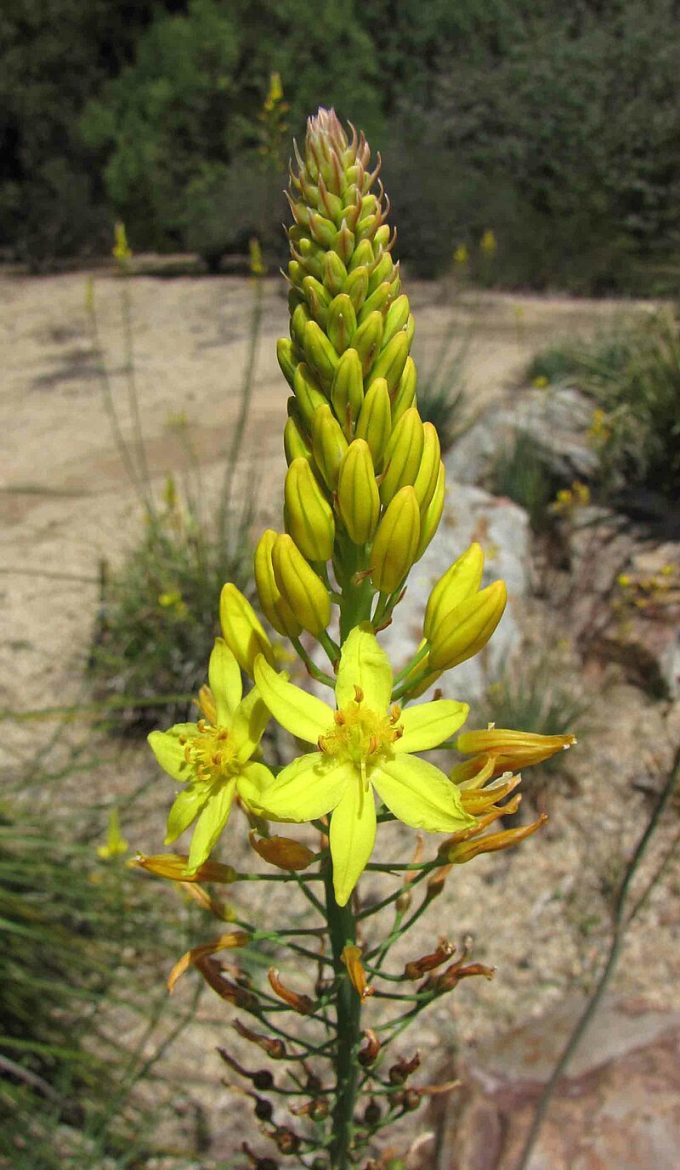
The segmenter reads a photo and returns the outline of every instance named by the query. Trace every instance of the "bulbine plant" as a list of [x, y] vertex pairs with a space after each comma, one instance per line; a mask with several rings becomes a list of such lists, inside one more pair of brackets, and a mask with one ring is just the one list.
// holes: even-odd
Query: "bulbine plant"
[[[295, 685], [281, 665], [292, 659], [233, 583], [224, 584], [220, 612], [222, 634], [212, 649], [198, 719], [148, 737], [160, 766], [181, 786], [169, 813], [166, 843], [171, 845], [194, 825], [188, 852], [139, 857], [143, 869], [189, 885], [202, 903], [228, 922], [227, 930], [183, 955], [170, 976], [172, 984], [191, 966], [240, 1013], [233, 1026], [258, 1056], [251, 1067], [223, 1049], [224, 1061], [241, 1076], [272, 1151], [260, 1155], [243, 1142], [244, 1163], [255, 1170], [271, 1170], [284, 1162], [317, 1170], [378, 1167], [381, 1132], [443, 1087], [414, 1083], [419, 1056], [395, 1047], [406, 1027], [466, 977], [492, 975], [442, 937], [427, 952], [396, 963], [392, 954], [442, 891], [458, 864], [520, 842], [543, 822], [487, 833], [488, 826], [518, 809], [519, 767], [539, 762], [574, 742], [571, 734], [547, 737], [504, 728], [462, 731], [469, 705], [436, 691], [429, 701], [414, 703], [457, 665], [482, 650], [503, 615], [507, 591], [500, 580], [482, 589], [483, 552], [473, 543], [433, 586], [422, 620], [422, 639], [404, 669], [395, 674], [379, 635], [393, 619], [411, 571], [435, 535], [444, 507], [445, 479], [437, 430], [418, 416], [415, 367], [409, 352], [415, 325], [392, 253], [394, 238], [386, 219], [389, 206], [363, 134], [348, 136], [334, 113], [321, 109], [309, 122], [305, 144], [290, 175], [290, 337], [277, 343], [280, 366], [292, 391], [283, 438], [287, 460], [283, 532], [264, 531], [255, 550], [254, 575], [262, 616], [275, 633], [288, 642], [313, 681], [314, 693]], [[205, 888], [252, 882], [280, 883], [301, 901], [287, 900], [288, 925], [277, 910], [275, 924], [253, 921], [245, 897], [238, 911]], [[212, 857], [236, 805], [245, 816], [254, 865], [248, 873]], [[263, 735], [271, 720], [305, 745], [290, 763], [274, 767], [263, 759]], [[400, 855], [380, 839], [385, 825], [396, 820], [419, 832]], [[420, 755], [434, 748], [457, 751], [448, 774]], [[276, 957], [266, 979], [257, 977], [252, 951]], [[379, 900], [364, 894], [363, 874], [384, 885]], [[275, 830], [279, 821], [309, 826], [296, 838]], [[287, 961], [302, 971], [291, 980], [280, 972]], [[422, 833], [444, 834], [425, 850]]]

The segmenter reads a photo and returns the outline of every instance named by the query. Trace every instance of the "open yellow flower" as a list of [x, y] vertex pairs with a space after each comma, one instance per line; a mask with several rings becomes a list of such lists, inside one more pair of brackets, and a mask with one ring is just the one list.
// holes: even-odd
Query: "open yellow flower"
[[467, 718], [468, 704], [450, 700], [439, 700], [401, 710], [396, 704], [389, 708], [394, 677], [388, 657], [368, 627], [353, 628], [343, 646], [336, 682], [336, 709], [295, 686], [273, 670], [262, 655], [256, 659], [254, 672], [259, 692], [275, 719], [296, 737], [318, 745], [318, 750], [292, 761], [260, 794], [260, 813], [274, 820], [297, 822], [312, 820], [331, 812], [330, 839], [335, 894], [338, 905], [345, 905], [371, 854], [376, 835], [376, 811], [373, 789], [396, 818], [413, 827], [435, 832], [455, 832], [475, 822], [464, 810], [457, 787], [438, 768], [409, 753], [432, 749], [450, 737]]
[[194, 723], [177, 724], [165, 732], [155, 731], [147, 738], [159, 764], [173, 778], [187, 785], [177, 796], [169, 812], [165, 844], [171, 844], [196, 820], [186, 867], [187, 874], [193, 874], [208, 858], [229, 818], [234, 798], [237, 794], [246, 805], [251, 806], [256, 793], [273, 778], [268, 768], [251, 760], [269, 719], [269, 713], [255, 688], [243, 699], [241, 673], [236, 660], [223, 639], [217, 638], [209, 662], [209, 687], [201, 690], [200, 704], [205, 717]]

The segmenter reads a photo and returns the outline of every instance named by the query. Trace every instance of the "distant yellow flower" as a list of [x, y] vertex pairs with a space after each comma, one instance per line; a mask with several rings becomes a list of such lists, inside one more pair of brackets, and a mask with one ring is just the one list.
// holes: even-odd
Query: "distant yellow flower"
[[497, 240], [494, 231], [491, 229], [487, 229], [483, 234], [480, 243], [480, 249], [484, 255], [490, 258], [497, 252]]
[[117, 262], [121, 270], [125, 270], [128, 266], [133, 254], [128, 242], [124, 223], [121, 221], [117, 221], [114, 227], [114, 247], [112, 250], [112, 255]]
[[469, 260], [469, 252], [467, 246], [464, 244], [460, 244], [456, 248], [453, 254], [453, 260], [455, 265], [463, 266], [467, 264]]
[[271, 668], [262, 655], [255, 660], [255, 678], [262, 698], [278, 723], [299, 738], [317, 745], [318, 749], [291, 762], [261, 794], [260, 814], [278, 821], [304, 822], [332, 813], [329, 837], [337, 904], [345, 905], [371, 854], [376, 836], [376, 811], [373, 790], [395, 816], [412, 827], [434, 832], [456, 832], [475, 823], [464, 811], [457, 788], [438, 768], [410, 753], [432, 749], [450, 737], [467, 718], [468, 704], [442, 699], [402, 710], [396, 705], [390, 707], [393, 679], [390, 661], [372, 632], [362, 626], [352, 630], [343, 646], [336, 681], [336, 709], [288, 682]]
[[550, 381], [548, 377], [544, 375], [537, 375], [532, 381], [532, 387], [539, 389], [546, 389], [550, 385]]
[[588, 431], [588, 437], [595, 445], [603, 445], [607, 443], [611, 435], [611, 428], [608, 424], [606, 412], [600, 408], [596, 408], [593, 412]]
[[148, 741], [160, 766], [173, 778], [187, 785], [176, 798], [169, 813], [165, 844], [171, 844], [196, 820], [187, 863], [187, 873], [192, 874], [207, 860], [229, 818], [233, 802], [237, 794], [246, 806], [252, 806], [252, 798], [273, 776], [263, 764], [251, 761], [270, 716], [255, 687], [242, 699], [242, 683], [239, 665], [223, 639], [217, 638], [209, 663], [209, 687], [201, 690], [200, 703], [205, 716], [196, 723], [177, 724], [165, 732], [155, 731], [148, 736]]
[[562, 489], [557, 493], [553, 508], [556, 513], [566, 516], [572, 515], [576, 510], [589, 504], [591, 499], [589, 486], [576, 479], [568, 489]]
[[121, 834], [120, 822], [118, 809], [114, 808], [110, 813], [108, 822], [106, 843], [97, 848], [97, 853], [100, 858], [104, 860], [109, 860], [117, 856], [125, 854], [128, 850], [128, 844]]

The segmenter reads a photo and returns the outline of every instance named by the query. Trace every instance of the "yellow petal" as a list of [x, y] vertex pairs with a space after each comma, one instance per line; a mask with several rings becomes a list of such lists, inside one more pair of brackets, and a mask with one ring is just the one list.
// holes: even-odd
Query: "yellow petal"
[[210, 656], [208, 672], [209, 686], [215, 701], [218, 726], [223, 726], [229, 722], [229, 718], [242, 699], [242, 684], [240, 668], [234, 656], [222, 638], [217, 638]]
[[270, 717], [269, 711], [256, 688], [252, 688], [248, 695], [240, 702], [233, 715], [230, 728], [231, 739], [238, 761], [244, 763], [250, 758], [259, 744]]
[[249, 761], [242, 768], [236, 780], [237, 793], [245, 805], [258, 815], [263, 815], [262, 805], [263, 795], [274, 781], [274, 776], [267, 766], [260, 763]]
[[367, 792], [357, 770], [352, 767], [353, 779], [346, 787], [343, 796], [332, 814], [329, 837], [333, 868], [333, 884], [337, 903], [342, 907], [346, 904], [372, 853], [376, 834], [376, 817], [374, 796], [370, 785]]
[[356, 778], [356, 770], [350, 764], [339, 764], [317, 751], [300, 757], [287, 766], [261, 794], [261, 814], [273, 820], [299, 823], [315, 819], [326, 814], [337, 805], [347, 787]]
[[316, 744], [320, 735], [327, 733], [333, 725], [334, 713], [325, 703], [290, 683], [280, 674], [273, 670], [262, 656], [257, 656], [254, 668], [256, 683], [261, 696], [271, 713], [280, 725], [297, 737], [311, 743]]
[[474, 819], [463, 810], [460, 795], [455, 785], [435, 766], [414, 756], [402, 755], [380, 763], [371, 774], [371, 779], [380, 797], [395, 816], [407, 825], [432, 832], [452, 832], [475, 823]]
[[207, 860], [229, 818], [236, 786], [236, 781], [232, 779], [223, 784], [208, 800], [199, 816], [192, 838], [187, 865], [188, 872], [192, 873]]
[[205, 805], [210, 795], [210, 790], [205, 784], [192, 784], [180, 792], [173, 803], [168, 816], [166, 834], [164, 844], [171, 844], [184, 832], [199, 814]]
[[403, 728], [403, 736], [394, 743], [395, 752], [419, 752], [434, 748], [453, 735], [465, 721], [469, 712], [469, 704], [452, 700], [437, 700], [409, 707], [402, 711], [400, 722]]
[[336, 693], [337, 707], [341, 708], [355, 699], [355, 687], [359, 687], [363, 694], [367, 707], [376, 711], [385, 712], [390, 702], [393, 680], [391, 664], [385, 651], [379, 644], [374, 634], [365, 625], [353, 628], [343, 645], [337, 674]]
[[179, 740], [191, 738], [197, 734], [197, 727], [194, 723], [176, 724], [165, 732], [155, 731], [149, 734], [148, 742], [161, 768], [174, 779], [184, 783], [191, 779], [192, 770], [186, 760], [185, 755], [184, 744]]

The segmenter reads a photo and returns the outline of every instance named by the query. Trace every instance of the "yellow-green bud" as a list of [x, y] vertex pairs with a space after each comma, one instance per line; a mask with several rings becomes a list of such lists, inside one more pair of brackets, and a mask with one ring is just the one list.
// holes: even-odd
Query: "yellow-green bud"
[[417, 375], [416, 368], [413, 358], [409, 356], [406, 361], [399, 383], [392, 399], [392, 421], [394, 426], [408, 409], [413, 405], [416, 393]]
[[504, 611], [507, 600], [505, 582], [497, 581], [463, 601], [450, 612], [442, 617], [432, 635], [428, 664], [434, 671], [450, 669], [478, 653], [486, 644], [497, 626]]
[[281, 593], [275, 577], [272, 559], [272, 553], [278, 534], [269, 528], [263, 532], [256, 548], [254, 558], [254, 574], [261, 608], [267, 619], [277, 632], [291, 638], [297, 638], [301, 632], [302, 626], [295, 616], [290, 606]]
[[378, 249], [387, 249], [390, 243], [391, 229], [387, 223], [381, 225], [375, 233], [374, 242], [374, 246], [378, 255]]
[[278, 536], [273, 544], [271, 557], [277, 586], [300, 625], [313, 635], [318, 636], [328, 625], [330, 618], [330, 600], [327, 588], [305, 559], [290, 536], [284, 533]]
[[400, 380], [409, 354], [409, 348], [410, 342], [405, 330], [400, 330], [382, 349], [371, 371], [371, 380], [382, 376], [386, 379], [390, 395], [395, 391]]
[[423, 629], [424, 636], [429, 639], [444, 615], [455, 609], [460, 603], [476, 593], [479, 589], [482, 580], [484, 563], [484, 553], [479, 543], [474, 542], [446, 571], [438, 580], [433, 587], [426, 606]]
[[338, 355], [330, 341], [318, 324], [314, 321], [307, 321], [304, 331], [303, 349], [307, 362], [318, 377], [323, 389], [330, 387], [338, 362]]
[[353, 425], [360, 412], [364, 396], [362, 371], [360, 358], [355, 349], [349, 348], [341, 355], [331, 388], [330, 395], [333, 408], [347, 438], [351, 436]]
[[287, 419], [284, 429], [284, 449], [287, 462], [289, 466], [297, 458], [311, 459], [312, 453], [300, 429], [298, 422], [294, 416], [290, 415]]
[[304, 339], [306, 326], [311, 322], [311, 316], [306, 304], [298, 303], [292, 313], [290, 327], [291, 338], [298, 351], [304, 351]]
[[384, 253], [371, 272], [369, 279], [369, 293], [371, 293], [384, 281], [392, 281], [394, 277], [394, 273], [397, 266], [393, 262], [389, 253]]
[[414, 484], [420, 465], [424, 443], [423, 424], [416, 408], [412, 407], [401, 418], [392, 432], [385, 454], [385, 471], [380, 487], [381, 501], [387, 505], [399, 489], [405, 486]]
[[364, 399], [359, 416], [356, 429], [356, 436], [366, 440], [371, 451], [374, 467], [380, 471], [392, 430], [390, 400], [386, 380], [381, 378], [374, 381]]
[[336, 296], [330, 304], [327, 314], [325, 330], [334, 348], [338, 354], [343, 354], [350, 344], [357, 325], [357, 319], [353, 304], [349, 296], [345, 292]]
[[350, 298], [357, 314], [361, 309], [367, 294], [369, 282], [368, 270], [366, 266], [361, 266], [352, 270], [349, 274], [344, 284], [343, 290]]
[[348, 446], [347, 441], [339, 424], [332, 412], [330, 406], [326, 403], [316, 411], [312, 424], [312, 450], [315, 462], [324, 480], [331, 491], [335, 490], [337, 483], [340, 464]]
[[286, 475], [284, 492], [286, 528], [305, 558], [310, 561], [325, 562], [332, 556], [335, 533], [335, 523], [331, 506], [322, 491], [306, 458], [296, 458], [291, 464]]
[[421, 533], [418, 551], [415, 560], [417, 561], [421, 558], [436, 532], [440, 522], [444, 506], [446, 485], [444, 463], [440, 462], [437, 480], [433, 494], [429, 504], [421, 513]]
[[305, 276], [302, 286], [306, 301], [313, 318], [324, 328], [327, 317], [327, 310], [331, 299], [327, 291], [321, 283], [314, 276]]
[[335, 241], [334, 249], [344, 264], [348, 265], [353, 255], [355, 246], [355, 237], [348, 224], [346, 219], [343, 220]]
[[337, 489], [338, 512], [350, 538], [354, 544], [362, 545], [371, 540], [377, 526], [380, 510], [380, 501], [370, 449], [365, 440], [358, 438], [351, 443], [344, 457], [339, 470]]
[[296, 288], [300, 288], [305, 275], [305, 271], [301, 264], [296, 260], [291, 260], [288, 265], [288, 276], [290, 281]]
[[386, 344], [407, 325], [410, 313], [410, 309], [408, 297], [403, 293], [391, 303], [386, 315], [383, 339], [383, 345]]
[[292, 342], [286, 338], [282, 338], [277, 341], [277, 356], [281, 370], [292, 389], [294, 383], [296, 365]]
[[441, 451], [439, 438], [435, 425], [426, 421], [423, 425], [423, 449], [420, 467], [414, 485], [421, 512], [425, 511], [433, 495], [436, 486], [441, 458]]
[[393, 593], [399, 588], [414, 562], [420, 538], [420, 511], [414, 488], [406, 485], [398, 491], [389, 504], [378, 526], [371, 554], [371, 579], [376, 588], [385, 593]]
[[298, 246], [299, 251], [295, 257], [303, 263], [306, 270], [311, 274], [322, 280], [323, 276], [323, 261], [324, 251], [314, 242], [310, 239], [303, 237], [299, 239]]
[[310, 427], [316, 411], [320, 407], [327, 404], [327, 399], [319, 387], [312, 372], [305, 363], [300, 363], [295, 371], [293, 387], [302, 417], [306, 425]]
[[360, 266], [365, 266], [370, 269], [374, 264], [374, 253], [372, 243], [367, 239], [362, 239], [355, 249], [349, 264], [350, 273]]
[[[379, 311], [383, 313], [391, 298], [392, 294], [391, 285], [386, 281], [381, 283], [365, 301], [359, 315], [359, 322], [363, 321], [371, 311]], [[385, 339], [383, 335], [383, 344]]]
[[359, 354], [362, 365], [362, 371], [365, 376], [373, 365], [380, 348], [383, 329], [383, 318], [381, 313], [376, 310], [369, 315], [356, 330], [353, 339], [353, 346]]
[[334, 224], [330, 221], [316, 212], [311, 212], [309, 216], [309, 230], [315, 242], [325, 249], [333, 248], [337, 235], [337, 230]]
[[274, 659], [273, 648], [252, 606], [240, 591], [231, 583], [226, 583], [222, 590], [220, 600], [220, 621], [223, 638], [241, 668], [252, 678], [253, 664], [256, 656], [261, 652], [272, 666]]
[[323, 284], [331, 295], [336, 295], [344, 289], [345, 282], [347, 279], [347, 269], [338, 255], [335, 251], [330, 251], [325, 254], [323, 262], [324, 266]]

